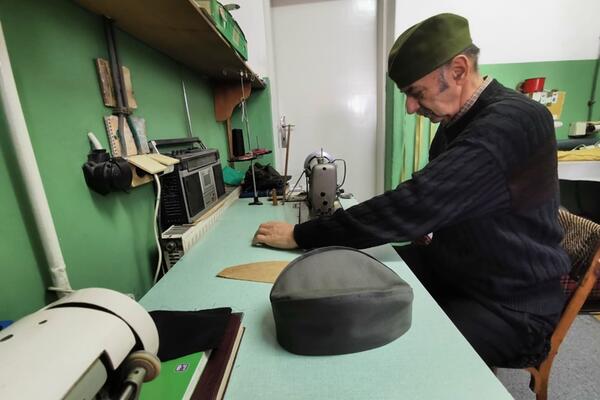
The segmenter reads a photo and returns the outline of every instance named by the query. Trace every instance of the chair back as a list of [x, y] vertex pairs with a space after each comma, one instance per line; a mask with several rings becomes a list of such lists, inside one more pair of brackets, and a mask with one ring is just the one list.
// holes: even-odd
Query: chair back
[[557, 325], [552, 335], [550, 351], [546, 357], [539, 365], [525, 368], [531, 375], [530, 388], [536, 393], [536, 400], [548, 400], [548, 387], [551, 367], [559, 348], [569, 329], [595, 285], [600, 274], [600, 225], [586, 219], [570, 213], [566, 210], [559, 209], [559, 221], [564, 230], [564, 237], [561, 244], [569, 256], [572, 264], [570, 275], [577, 283], [577, 287], [568, 300]]

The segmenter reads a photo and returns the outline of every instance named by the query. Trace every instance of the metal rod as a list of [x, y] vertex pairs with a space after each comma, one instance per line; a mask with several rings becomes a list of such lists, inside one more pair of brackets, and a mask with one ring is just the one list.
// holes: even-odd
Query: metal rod
[[188, 126], [188, 137], [194, 137], [193, 132], [190, 114], [189, 109], [188, 100], [184, 81], [182, 79], [182, 87], [184, 99], [185, 108]]
[[244, 76], [242, 71], [240, 71], [241, 86], [242, 96], [241, 106], [242, 112], [242, 121], [245, 125], [246, 127], [247, 141], [250, 152], [251, 150], [251, 141], [250, 136], [251, 138], [250, 130], [249, 121], [247, 113], [246, 102], [246, 98], [244, 88]]
[[112, 80], [115, 91], [115, 96], [117, 104], [118, 126], [118, 134], [121, 147], [121, 155], [128, 155], [128, 150], [126, 141], [124, 128], [125, 124], [125, 109], [128, 108], [126, 96], [123, 96], [124, 81], [121, 73], [121, 66], [119, 62], [116, 46], [114, 32], [114, 21], [106, 17], [104, 20], [105, 33], [107, 41]]
[[251, 205], [262, 205], [262, 202], [259, 201], [258, 198], [256, 182], [255, 175], [253, 160], [252, 158], [250, 161], [250, 166], [252, 174], [253, 184], [254, 197], [254, 201], [248, 204]]

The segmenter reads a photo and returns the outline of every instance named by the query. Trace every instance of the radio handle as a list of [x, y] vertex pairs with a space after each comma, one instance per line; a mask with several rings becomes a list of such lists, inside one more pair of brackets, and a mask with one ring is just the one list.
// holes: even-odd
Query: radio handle
[[170, 146], [186, 145], [193, 144], [198, 143], [196, 144], [202, 145], [202, 143], [200, 139], [196, 137], [195, 137], [190, 138], [170, 139], [160, 139], [152, 140], [157, 148], [159, 147]]

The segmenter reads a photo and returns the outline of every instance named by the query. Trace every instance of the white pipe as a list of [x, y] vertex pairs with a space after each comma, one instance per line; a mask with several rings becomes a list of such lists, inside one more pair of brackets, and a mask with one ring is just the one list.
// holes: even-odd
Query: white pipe
[[57, 291], [60, 297], [72, 291], [68, 278], [65, 264], [45, 193], [20, 102], [13, 74], [1, 23], [0, 24], [0, 93], [3, 110], [5, 115], [11, 140], [17, 159], [19, 170], [23, 178], [37, 228], [48, 264], [53, 285], [48, 289]]

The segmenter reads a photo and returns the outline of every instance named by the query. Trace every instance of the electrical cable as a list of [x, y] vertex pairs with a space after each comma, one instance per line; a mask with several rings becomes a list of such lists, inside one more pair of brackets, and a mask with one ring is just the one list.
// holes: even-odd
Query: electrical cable
[[337, 186], [338, 189], [342, 188], [343, 184], [344, 185], [346, 177], [346, 172], [347, 168], [346, 165], [346, 161], [343, 159], [336, 159], [332, 162], [334, 163], [338, 161], [342, 161], [344, 166], [344, 172], [343, 176], [342, 183]]
[[153, 174], [157, 189], [157, 194], [153, 220], [153, 224], [156, 244], [157, 244], [158, 256], [158, 261], [154, 278], [154, 284], [157, 284], [159, 274], [161, 271], [164, 273], [166, 272], [162, 269], [162, 250], [158, 230], [158, 213], [160, 204], [161, 192], [161, 186], [158, 174]]

